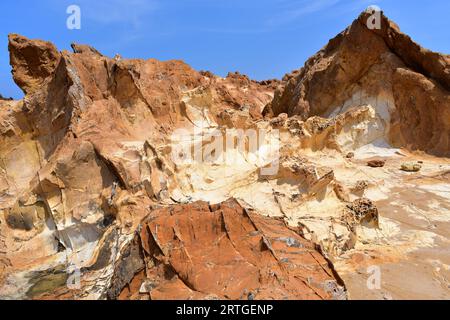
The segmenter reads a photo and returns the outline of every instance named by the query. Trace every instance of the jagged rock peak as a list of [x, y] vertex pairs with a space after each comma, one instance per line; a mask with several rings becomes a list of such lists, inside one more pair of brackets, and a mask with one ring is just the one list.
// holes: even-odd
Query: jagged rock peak
[[372, 104], [383, 114], [384, 120], [389, 127], [389, 141], [396, 146], [406, 146], [413, 150], [418, 149], [440, 155], [448, 155], [450, 140], [449, 136], [450, 128], [449, 117], [450, 59], [449, 55], [433, 52], [421, 47], [400, 31], [399, 27], [383, 14], [380, 15], [381, 29], [372, 29], [367, 26], [370, 13], [364, 12], [348, 28], [333, 39], [321, 50], [307, 61], [302, 69], [285, 76], [286, 84], [277, 89], [273, 100], [266, 107], [262, 114], [268, 117], [285, 113], [291, 116], [298, 115], [305, 119], [311, 116], [321, 116], [325, 117], [342, 112], [350, 106]]

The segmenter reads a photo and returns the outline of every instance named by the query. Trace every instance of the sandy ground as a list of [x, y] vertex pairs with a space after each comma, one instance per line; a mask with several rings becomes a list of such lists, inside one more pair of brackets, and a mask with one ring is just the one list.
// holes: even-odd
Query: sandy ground
[[[364, 195], [375, 201], [380, 213], [380, 229], [376, 231], [361, 228], [358, 242], [355, 248], [336, 260], [335, 266], [346, 283], [351, 299], [450, 299], [450, 160], [400, 151], [394, 156], [386, 157], [386, 151], [379, 154], [387, 160], [385, 168], [370, 168], [366, 166], [366, 159], [362, 157], [351, 162], [359, 173], [355, 175], [354, 170], [347, 168], [336, 168], [336, 176], [348, 184], [361, 177], [370, 182], [370, 187]], [[422, 171], [416, 173], [407, 173], [400, 170], [401, 163], [423, 161]], [[380, 270], [380, 288], [375, 288], [366, 282], [372, 283], [374, 266]]]

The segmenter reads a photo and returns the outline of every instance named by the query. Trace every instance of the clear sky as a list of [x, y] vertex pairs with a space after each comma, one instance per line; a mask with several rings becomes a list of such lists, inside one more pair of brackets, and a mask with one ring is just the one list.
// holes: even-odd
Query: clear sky
[[[347, 27], [364, 9], [373, 4], [382, 8], [387, 16], [399, 24], [401, 29], [422, 45], [435, 51], [450, 53], [450, 1], [446, 0], [368, 0], [130, 0], [1, 0], [0, 6], [0, 94], [19, 98], [23, 95], [13, 82], [10, 72], [7, 38], [8, 33], [18, 33], [28, 37], [52, 41], [60, 50], [69, 49], [71, 42], [90, 44], [106, 55], [113, 56], [118, 52], [125, 58], [182, 59], [197, 69], [209, 70], [218, 75], [226, 75], [228, 71], [240, 71], [255, 79], [281, 78], [285, 73], [303, 66], [305, 60], [326, 44], [328, 40]], [[67, 7], [74, 4], [81, 8], [81, 30], [70, 30], [66, 28]]]

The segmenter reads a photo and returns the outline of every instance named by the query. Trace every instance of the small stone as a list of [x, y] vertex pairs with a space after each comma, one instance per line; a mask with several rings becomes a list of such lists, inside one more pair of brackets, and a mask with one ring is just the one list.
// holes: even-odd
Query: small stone
[[401, 170], [408, 172], [416, 172], [420, 171], [422, 167], [421, 164], [417, 163], [403, 163], [401, 166]]
[[372, 201], [365, 198], [361, 198], [356, 200], [351, 204], [346, 207], [352, 212], [354, 217], [359, 223], [363, 223], [367, 225], [372, 225], [378, 228], [379, 214], [378, 209]]
[[347, 159], [353, 159], [355, 156], [356, 155], [352, 152], [349, 152], [346, 156]]
[[383, 167], [384, 167], [386, 162], [385, 160], [372, 160], [367, 163], [367, 165], [370, 167], [376, 168]]

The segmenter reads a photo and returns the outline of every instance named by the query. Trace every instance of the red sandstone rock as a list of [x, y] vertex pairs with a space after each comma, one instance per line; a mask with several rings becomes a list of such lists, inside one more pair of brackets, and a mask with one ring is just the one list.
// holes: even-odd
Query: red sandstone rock
[[[344, 298], [345, 294], [328, 263], [316, 249], [312, 243], [299, 236], [296, 231], [287, 227], [283, 221], [264, 217], [244, 209], [233, 199], [222, 204], [211, 207], [202, 202], [153, 210], [143, 223], [139, 237], [142, 250], [142, 258], [146, 263], [145, 277], [136, 269], [136, 275], [125, 287], [119, 296], [123, 299], [200, 299], [235, 299], [247, 300], [250, 295], [255, 299], [330, 299]], [[121, 265], [129, 263], [122, 260]]]
[[[391, 266], [411, 265], [407, 257], [390, 252], [383, 243], [395, 244], [407, 253], [430, 241], [428, 225], [417, 227], [412, 233], [396, 234], [396, 227], [366, 238], [359, 228], [378, 227], [379, 217], [401, 201], [410, 209], [411, 197], [392, 187], [412, 184], [398, 169], [401, 164], [394, 156], [386, 163], [376, 161], [375, 166], [387, 165], [387, 170], [373, 170], [367, 175], [365, 152], [380, 152], [376, 147], [391, 152], [393, 146], [404, 148], [395, 152], [409, 158], [408, 150], [418, 150], [437, 155], [449, 155], [449, 56], [422, 49], [384, 17], [380, 31], [367, 30], [364, 14], [307, 62], [304, 68], [288, 74], [281, 80], [254, 81], [236, 71], [223, 79], [208, 72], [197, 72], [182, 61], [132, 60], [107, 57], [88, 45], [72, 44], [73, 52], [59, 52], [51, 43], [9, 35], [9, 47], [14, 79], [26, 94], [25, 100], [16, 101], [0, 98], [0, 298], [11, 299], [187, 299], [326, 299], [343, 297], [343, 290], [334, 269], [320, 252], [330, 257], [352, 284], [351, 291], [357, 295], [366, 282], [353, 269], [353, 254], [369, 251]], [[267, 165], [250, 163], [255, 154], [241, 154], [242, 162], [233, 165], [194, 163], [185, 166], [174, 163], [171, 153], [175, 143], [172, 134], [176, 129], [199, 130], [198, 136], [182, 135], [181, 142], [207, 149], [208, 143], [195, 141], [209, 132], [257, 128], [281, 134], [273, 139], [280, 142], [278, 173], [271, 176], [261, 176], [259, 169]], [[441, 192], [448, 182], [444, 158], [426, 158], [426, 177], [418, 173], [413, 178], [424, 183], [442, 183], [438, 189], [425, 186], [419, 196], [432, 201], [433, 209], [421, 206], [428, 202], [421, 199], [415, 205], [428, 214], [427, 224], [440, 212], [435, 225], [445, 221], [448, 205]], [[398, 197], [387, 207], [383, 201], [374, 202], [364, 198], [355, 200], [387, 178], [397, 181], [383, 186]], [[439, 297], [446, 296], [435, 285], [435, 275], [421, 274]], [[412, 228], [409, 209], [407, 213], [408, 231]], [[404, 286], [396, 277], [392, 288]], [[235, 201], [221, 202], [231, 197], [238, 197], [240, 205]], [[441, 241], [435, 248], [445, 251]], [[257, 150], [264, 152], [269, 143]], [[343, 159], [348, 154], [354, 161]]]
[[268, 116], [283, 113], [300, 116], [305, 119], [312, 116], [328, 116], [334, 109], [343, 107], [350, 102], [358, 105], [372, 103], [375, 108], [391, 109], [389, 140], [394, 145], [415, 150], [417, 149], [448, 157], [450, 148], [450, 94], [450, 56], [430, 51], [421, 47], [400, 31], [399, 27], [382, 15], [381, 30], [369, 30], [366, 23], [369, 15], [364, 12], [352, 25], [328, 43], [323, 49], [305, 63], [304, 67], [295, 73], [285, 77], [287, 83], [276, 91], [274, 99], [265, 109], [264, 114]]

